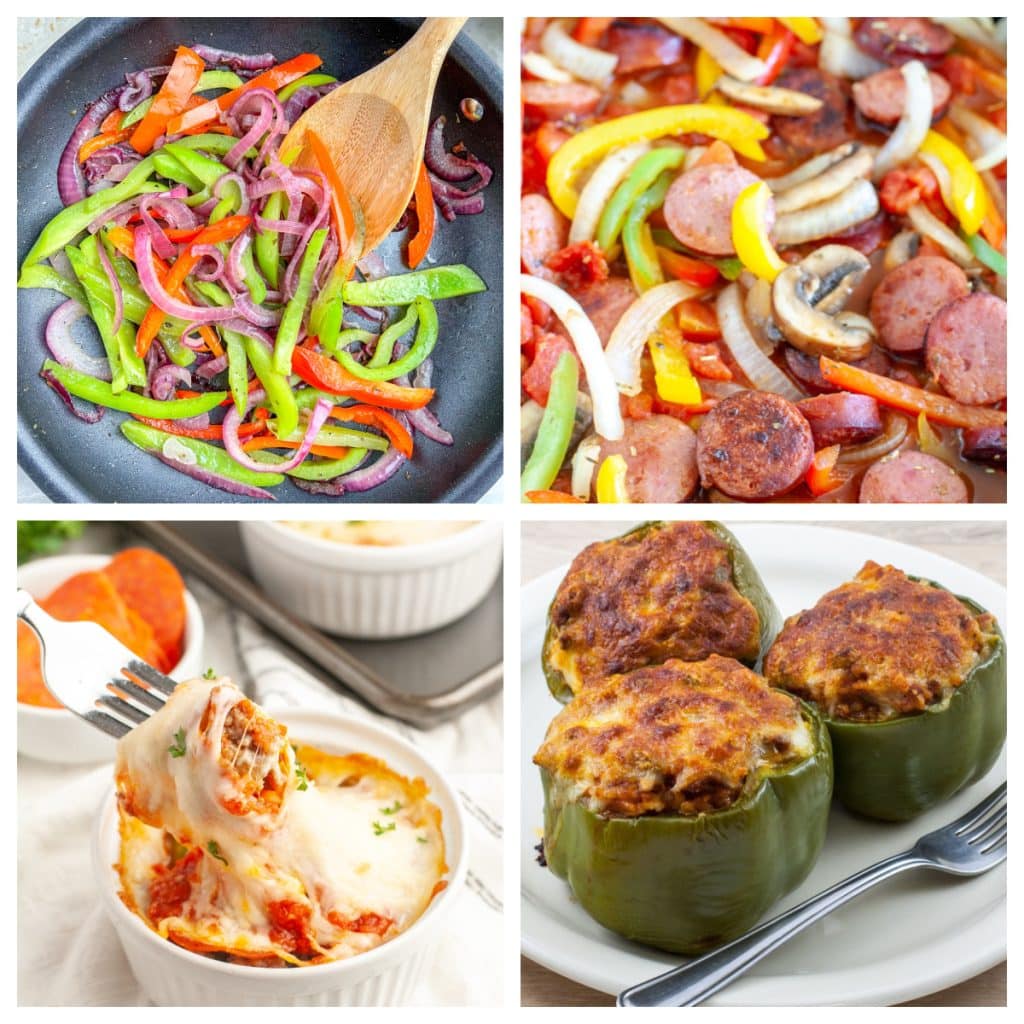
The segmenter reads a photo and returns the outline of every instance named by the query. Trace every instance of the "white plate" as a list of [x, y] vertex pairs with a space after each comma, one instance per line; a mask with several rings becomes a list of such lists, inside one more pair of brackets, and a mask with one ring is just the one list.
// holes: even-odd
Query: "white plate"
[[[916, 998], [968, 979], [1002, 961], [1006, 955], [1006, 864], [980, 877], [964, 880], [918, 870], [890, 880], [817, 923], [710, 1000], [708, 1005], [888, 1005]], [[627, 941], [597, 924], [575, 903], [566, 884], [536, 863], [535, 845], [541, 838], [543, 801], [539, 774], [530, 761], [559, 705], [549, 694], [539, 662], [547, 608], [567, 566], [528, 583], [521, 591], [522, 639], [522, 946], [525, 956], [575, 981], [611, 995], [680, 963], [680, 958]], [[916, 548], [868, 535], [796, 524], [729, 524], [756, 565], [784, 617], [813, 605], [826, 591], [851, 578], [869, 558], [936, 581], [975, 600], [1006, 622], [1006, 589], [957, 563]], [[956, 819], [1006, 778], [1005, 750], [988, 777], [907, 825], [858, 820], [834, 806], [823, 853], [807, 880], [772, 909], [773, 916], [869, 864], [910, 847], [919, 835]]]

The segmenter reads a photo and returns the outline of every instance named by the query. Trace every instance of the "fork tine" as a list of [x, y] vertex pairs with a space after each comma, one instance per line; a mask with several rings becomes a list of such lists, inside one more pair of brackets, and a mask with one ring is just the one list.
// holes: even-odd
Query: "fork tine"
[[1001, 786], [996, 789], [987, 799], [967, 812], [949, 827], [955, 834], [959, 835], [975, 824], [990, 812], [992, 808], [1005, 799], [1008, 785], [1004, 782]]
[[120, 738], [130, 731], [131, 727], [123, 722], [118, 720], [103, 712], [93, 710], [86, 713], [83, 717], [91, 723], [116, 739]]
[[109, 682], [107, 686], [115, 692], [132, 698], [139, 704], [154, 711], [160, 710], [164, 705], [165, 701], [163, 697], [139, 686], [131, 680], [116, 677]]
[[1006, 802], [1005, 797], [974, 825], [960, 834], [960, 839], [973, 844], [1006, 818]]
[[1007, 824], [1004, 817], [1000, 828], [993, 833], [987, 836], [983, 840], [984, 844], [981, 848], [981, 852], [986, 853], [996, 848], [1005, 842], [1007, 835]]
[[174, 680], [158, 671], [151, 666], [140, 660], [134, 660], [129, 662], [126, 667], [130, 672], [158, 690], [168, 695], [172, 693], [176, 685]]
[[123, 700], [117, 697], [107, 696], [102, 696], [97, 699], [97, 703], [101, 704], [122, 717], [130, 719], [134, 724], [138, 724], [146, 720], [148, 716], [142, 711], [129, 704]]

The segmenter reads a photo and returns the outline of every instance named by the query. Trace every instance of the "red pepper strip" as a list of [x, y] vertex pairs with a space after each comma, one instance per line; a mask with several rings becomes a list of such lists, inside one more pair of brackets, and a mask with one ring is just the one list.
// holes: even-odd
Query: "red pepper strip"
[[777, 21], [770, 34], [763, 37], [758, 47], [757, 56], [767, 65], [767, 69], [757, 80], [757, 85], [768, 85], [778, 77], [788, 60], [793, 50], [795, 35], [785, 26]]
[[415, 269], [426, 255], [429, 249], [435, 229], [435, 211], [432, 190], [425, 164], [421, 162], [415, 188], [416, 214], [418, 226], [417, 231], [409, 243], [407, 263], [410, 269]]
[[[248, 451], [270, 448], [277, 448], [296, 449], [300, 447], [301, 441], [282, 440], [272, 435], [251, 438], [243, 444], [243, 450]], [[315, 444], [308, 450], [312, 454], [333, 459], [343, 458], [348, 454], [349, 448]]]
[[673, 277], [701, 288], [711, 287], [717, 280], [719, 276], [719, 271], [714, 265], [682, 255], [664, 247], [656, 246], [657, 255], [664, 271]]
[[346, 190], [338, 174], [334, 163], [326, 146], [317, 134], [311, 130], [307, 130], [304, 137], [305, 143], [312, 152], [318, 166], [330, 185], [332, 195], [331, 208], [335, 228], [339, 241], [339, 254], [345, 256], [355, 231], [355, 219]]
[[[156, 419], [136, 415], [134, 418], [153, 427], [172, 434], [198, 439], [211, 440], [222, 440], [222, 426], [218, 424], [203, 428], [190, 428], [183, 426], [181, 421]], [[241, 424], [238, 429], [239, 436], [248, 437], [264, 432], [266, 428], [265, 423]], [[179, 396], [185, 392], [178, 392]]]
[[[238, 214], [224, 219], [202, 229], [188, 246], [179, 256], [167, 274], [163, 285], [172, 295], [183, 289], [184, 280], [203, 256], [196, 252], [197, 246], [233, 240], [250, 225], [251, 216]], [[136, 354], [144, 358], [165, 319], [165, 313], [155, 304], [151, 304], [138, 330], [136, 337]], [[210, 348], [216, 356], [223, 353], [214, 335], [214, 348]], [[204, 335], [204, 339], [209, 347], [209, 339]]]
[[182, 46], [177, 49], [172, 66], [146, 114], [135, 129], [129, 141], [136, 151], [143, 154], [149, 153], [157, 139], [167, 133], [170, 119], [182, 113], [186, 108], [205, 68], [204, 60], [188, 47]]
[[128, 129], [117, 129], [97, 135], [86, 141], [79, 149], [77, 158], [79, 163], [83, 163], [92, 155], [102, 149], [128, 139], [135, 130], [130, 126]]
[[127, 113], [115, 108], [101, 123], [99, 129], [100, 133], [107, 133], [115, 131], [120, 128]]
[[587, 502], [582, 499], [569, 494], [558, 491], [550, 490], [533, 490], [525, 493], [529, 503], [573, 503], [582, 504]]
[[304, 347], [296, 347], [292, 359], [292, 370], [311, 386], [333, 394], [351, 396], [362, 402], [372, 405], [404, 410], [421, 408], [427, 405], [434, 395], [434, 388], [408, 388], [381, 381], [364, 380], [348, 373], [340, 364], [326, 356]]
[[203, 225], [199, 225], [189, 228], [165, 228], [164, 233], [169, 240], [173, 242], [192, 242], [203, 229]]
[[841, 445], [833, 445], [816, 451], [806, 475], [806, 483], [813, 496], [820, 496], [840, 486], [846, 481], [846, 477], [835, 472], [838, 458], [841, 449]]
[[319, 56], [307, 53], [298, 56], [282, 64], [261, 73], [240, 86], [193, 109], [172, 117], [166, 124], [168, 134], [176, 134], [196, 128], [218, 118], [221, 111], [227, 110], [246, 92], [256, 88], [267, 88], [275, 92], [323, 64]]
[[412, 435], [397, 419], [382, 409], [366, 405], [357, 405], [348, 407], [334, 406], [329, 414], [331, 418], [346, 422], [354, 422], [378, 427], [384, 432], [396, 449], [408, 459], [412, 459], [414, 447]]
[[573, 38], [578, 42], [586, 46], [595, 47], [599, 44], [600, 38], [611, 25], [615, 19], [610, 17], [581, 17], [577, 21], [572, 33]]

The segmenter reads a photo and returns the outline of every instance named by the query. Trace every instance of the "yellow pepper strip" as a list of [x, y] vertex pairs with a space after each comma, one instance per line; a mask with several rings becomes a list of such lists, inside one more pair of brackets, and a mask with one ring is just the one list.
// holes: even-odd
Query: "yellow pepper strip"
[[723, 69], [714, 58], [705, 49], [699, 49], [696, 58], [694, 68], [695, 80], [698, 97], [704, 102], [714, 88], [715, 84], [723, 73]]
[[581, 173], [608, 153], [611, 149], [645, 139], [654, 139], [692, 133], [704, 134], [725, 141], [738, 153], [754, 161], [765, 161], [765, 154], [759, 142], [770, 134], [768, 127], [750, 115], [730, 107], [722, 107], [705, 104], [683, 104], [650, 109], [596, 124], [573, 136], [556, 151], [549, 164], [547, 176], [548, 191], [556, 207], [566, 216], [573, 218], [578, 200], [577, 181]]
[[787, 265], [776, 252], [768, 235], [766, 216], [767, 206], [771, 196], [770, 190], [765, 182], [759, 181], [744, 188], [737, 198], [732, 209], [732, 239], [737, 255], [746, 268], [758, 277], [771, 283]]
[[989, 200], [980, 176], [963, 150], [947, 138], [930, 129], [919, 149], [921, 153], [932, 155], [947, 168], [951, 181], [951, 211], [957, 218], [963, 231], [969, 235], [976, 234], [986, 217]]
[[626, 488], [625, 481], [627, 466], [623, 456], [615, 454], [609, 456], [604, 459], [598, 471], [595, 490], [598, 503], [629, 503], [630, 501]]
[[662, 401], [682, 405], [699, 405], [703, 400], [699, 384], [693, 373], [686, 354], [681, 346], [672, 345], [666, 338], [666, 331], [673, 330], [678, 331], [669, 319], [648, 340], [648, 347], [655, 372], [655, 383], [658, 395]]
[[823, 37], [823, 33], [816, 19], [811, 17], [781, 17], [776, 19], [796, 35], [804, 44], [813, 45], [821, 41]]

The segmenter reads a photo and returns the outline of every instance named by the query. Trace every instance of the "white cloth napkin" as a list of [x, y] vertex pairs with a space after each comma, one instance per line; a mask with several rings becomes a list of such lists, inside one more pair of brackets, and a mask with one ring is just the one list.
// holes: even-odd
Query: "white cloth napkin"
[[[424, 978], [410, 1001], [416, 1006], [501, 1005], [503, 997], [502, 940], [502, 706], [500, 693], [445, 724], [425, 731], [383, 717], [353, 698], [339, 694], [293, 663], [269, 635], [196, 579], [187, 584], [202, 606], [206, 628], [206, 661], [219, 673], [230, 675], [271, 714], [285, 706], [330, 709], [383, 724], [420, 749], [446, 773], [461, 798], [468, 824], [469, 862], [467, 885], [453, 907]], [[96, 895], [90, 858], [91, 832], [96, 812], [111, 783], [111, 765], [91, 767], [57, 766], [19, 756], [18, 775], [18, 1005], [145, 1005], [145, 1001]]]

